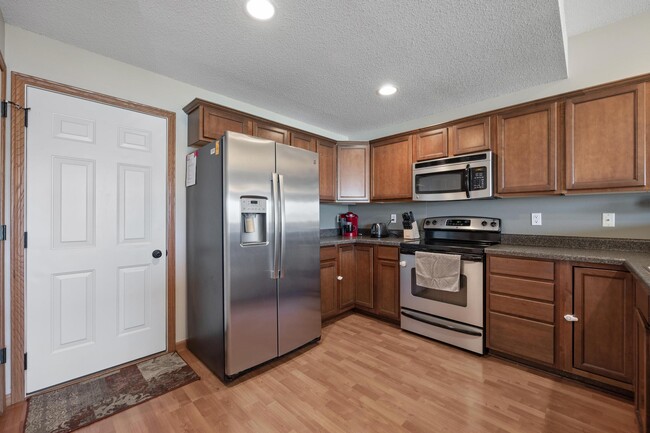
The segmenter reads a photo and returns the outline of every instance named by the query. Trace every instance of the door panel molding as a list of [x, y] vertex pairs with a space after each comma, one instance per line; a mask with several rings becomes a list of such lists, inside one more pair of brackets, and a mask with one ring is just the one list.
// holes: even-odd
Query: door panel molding
[[[12, 404], [25, 400], [25, 375], [23, 355], [25, 344], [25, 289], [24, 285], [25, 257], [23, 238], [25, 227], [25, 146], [24, 110], [11, 109], [11, 193], [12, 203], [11, 216], [12, 220], [11, 233], [11, 334], [11, 388]], [[28, 75], [12, 72], [11, 77], [11, 99], [17, 104], [24, 106], [27, 87], [34, 87], [142, 113], [166, 119], [167, 123], [167, 177], [166, 181], [167, 195], [167, 286], [167, 352], [175, 351], [175, 154], [176, 134], [175, 113], [165, 110], [95, 92], [90, 91]], [[0, 167], [4, 167], [4, 152], [0, 153]], [[4, 335], [2, 322], [0, 322], [0, 343]], [[6, 71], [3, 60], [0, 67]], [[0, 261], [0, 278], [2, 270], [2, 261]], [[4, 204], [3, 192], [0, 193]], [[1, 128], [4, 132], [4, 121]]]

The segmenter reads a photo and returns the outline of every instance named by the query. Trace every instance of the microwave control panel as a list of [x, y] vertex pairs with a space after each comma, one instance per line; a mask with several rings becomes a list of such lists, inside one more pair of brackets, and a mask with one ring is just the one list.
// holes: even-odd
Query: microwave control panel
[[471, 175], [471, 181], [470, 190], [474, 191], [479, 190], [487, 189], [487, 167], [478, 167], [470, 169]]

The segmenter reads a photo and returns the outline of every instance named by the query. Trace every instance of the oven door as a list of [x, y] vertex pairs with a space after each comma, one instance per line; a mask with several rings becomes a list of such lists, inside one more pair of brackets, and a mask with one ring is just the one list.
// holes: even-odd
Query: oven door
[[475, 260], [461, 260], [461, 269], [460, 288], [459, 292], [449, 292], [425, 288], [416, 284], [415, 269], [415, 254], [400, 254], [400, 291], [401, 307], [452, 321], [470, 325], [482, 329], [484, 325], [484, 266], [482, 257]]

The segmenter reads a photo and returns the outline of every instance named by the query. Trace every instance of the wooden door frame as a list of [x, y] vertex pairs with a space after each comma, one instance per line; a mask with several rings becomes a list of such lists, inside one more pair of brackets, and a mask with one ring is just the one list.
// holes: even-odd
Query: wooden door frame
[[[24, 273], [25, 259], [23, 241], [25, 226], [25, 144], [24, 110], [12, 109], [11, 122], [11, 192], [12, 196], [11, 253], [11, 386], [12, 404], [25, 400], [25, 376], [24, 363], [25, 335], [24, 318], [25, 296]], [[165, 110], [43, 79], [23, 74], [12, 72], [11, 79], [12, 101], [24, 107], [26, 90], [28, 86], [63, 94], [167, 119], [167, 251], [167, 352], [175, 351], [175, 147], [176, 143], [175, 136], [176, 125], [175, 120], [175, 113]]]
[[[5, 144], [6, 126], [6, 118], [0, 118], [0, 180], [2, 178], [0, 192], [0, 226], [5, 224]], [[5, 242], [0, 242], [0, 348], [5, 348], [5, 315], [6, 305], [5, 301], [4, 278]], [[0, 51], [0, 97], [2, 101], [6, 101], [6, 89], [7, 69], [3, 55]], [[4, 409], [6, 404], [5, 397], [6, 392], [5, 387], [6, 364], [0, 367], [0, 415], [4, 414]]]

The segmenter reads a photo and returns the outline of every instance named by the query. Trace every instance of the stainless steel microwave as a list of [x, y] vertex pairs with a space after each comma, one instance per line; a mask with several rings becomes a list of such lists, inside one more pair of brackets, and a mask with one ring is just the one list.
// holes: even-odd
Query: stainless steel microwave
[[489, 198], [493, 197], [493, 166], [492, 151], [414, 163], [413, 168], [413, 201], [444, 201]]

